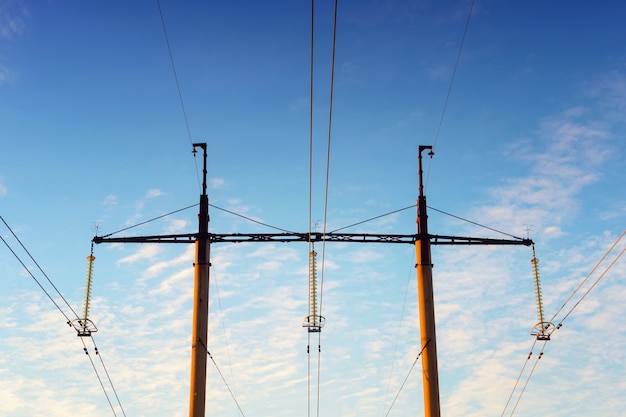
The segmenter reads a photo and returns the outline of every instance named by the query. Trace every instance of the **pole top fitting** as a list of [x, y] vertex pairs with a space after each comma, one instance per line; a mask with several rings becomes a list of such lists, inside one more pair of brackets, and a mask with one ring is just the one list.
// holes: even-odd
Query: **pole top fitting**
[[206, 181], [207, 171], [207, 144], [205, 143], [194, 143], [192, 144], [193, 148], [192, 153], [193, 153], [195, 158], [196, 151], [196, 147], [199, 147], [203, 149], [203, 172], [202, 195], [206, 196], [207, 185]]
[[432, 146], [426, 145], [419, 145], [418, 152], [418, 165], [419, 187], [419, 193], [420, 197], [423, 197], [423, 181], [422, 176], [423, 178], [422, 159], [422, 152], [427, 149], [431, 151], [427, 154], [431, 157], [431, 160], [434, 153], [432, 150]]

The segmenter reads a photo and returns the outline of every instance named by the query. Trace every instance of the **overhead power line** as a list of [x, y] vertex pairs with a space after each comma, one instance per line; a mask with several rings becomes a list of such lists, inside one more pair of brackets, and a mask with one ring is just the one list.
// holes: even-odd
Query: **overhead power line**
[[[565, 321], [595, 287], [606, 275], [623, 255], [626, 250], [624, 247], [613, 259], [585, 292], [563, 317], [555, 327], [553, 331], [560, 329]], [[558, 315], [572, 299], [581, 288], [597, 270], [619, 243], [626, 233], [626, 229], [608, 249], [601, 258], [568, 298], [552, 317], [548, 324], [551, 324]], [[524, 385], [518, 395], [509, 417], [513, 416], [529, 383], [532, 376], [539, 361], [543, 356], [544, 350], [549, 339], [542, 339], [544, 342], [538, 355], [536, 355], [534, 364], [530, 372], [526, 378]], [[500, 417], [504, 416], [506, 411], [509, 406], [526, 368], [533, 354], [534, 349], [539, 337], [536, 337], [534, 341], [529, 354], [523, 365], [521, 370], [508, 398]]]
[[[73, 328], [72, 324], [73, 320], [66, 313], [56, 301], [50, 293], [31, 271], [20, 257], [4, 238], [0, 234], [0, 239], [14, 256], [24, 269], [33, 279], [48, 298], [65, 318], [68, 325]], [[38, 269], [72, 313], [77, 321], [81, 320], [76, 312], [32, 255], [1, 215], [0, 219], [11, 233], [15, 239]], [[79, 337], [83, 345], [83, 350], [87, 355], [101, 387], [106, 397], [108, 403], [114, 415], [118, 416], [113, 405], [97, 368], [82, 337]], [[90, 336], [92, 340], [95, 352], [99, 358], [103, 369], [123, 415], [126, 416], [121, 402], [107, 368], [98, 349], [93, 336]]]
[[[34, 258], [1, 215], [0, 218], [12, 235], [46, 279], [68, 308], [69, 308], [77, 319], [78, 315], [41, 267]], [[0, 238], [24, 269], [33, 279], [45, 294], [66, 319], [69, 325], [72, 321], [59, 305], [25, 264], [4, 238], [0, 234]]]
[[[556, 317], [565, 307], [572, 299], [575, 295], [587, 281], [595, 272], [613, 250], [618, 244], [626, 233], [626, 229], [611, 246], [605, 253], [600, 260], [596, 263], [592, 269], [577, 287], [570, 295], [563, 304], [557, 311], [553, 316], [551, 320], [552, 323]], [[577, 306], [586, 294], [578, 301]], [[571, 313], [571, 309], [570, 312], [564, 317], [566, 317]], [[590, 289], [594, 287], [592, 286]]]

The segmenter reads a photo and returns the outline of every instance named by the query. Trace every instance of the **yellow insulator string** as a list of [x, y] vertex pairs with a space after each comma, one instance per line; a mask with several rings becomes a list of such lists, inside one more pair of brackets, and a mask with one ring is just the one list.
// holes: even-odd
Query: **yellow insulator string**
[[533, 268], [534, 280], [536, 293], [536, 297], [538, 313], [538, 318], [542, 331], [545, 331], [544, 324], [544, 317], [542, 297], [539, 270], [538, 265], [539, 261], [536, 257], [534, 244], [532, 248], [533, 252], [533, 257], [531, 261]]
[[95, 256], [93, 254], [93, 243], [92, 243], [90, 255], [87, 258], [88, 262], [86, 278], [86, 285], [84, 305], [82, 325], [83, 330], [87, 330], [88, 324], [91, 294], [92, 283], [93, 273], [93, 264], [95, 260]]

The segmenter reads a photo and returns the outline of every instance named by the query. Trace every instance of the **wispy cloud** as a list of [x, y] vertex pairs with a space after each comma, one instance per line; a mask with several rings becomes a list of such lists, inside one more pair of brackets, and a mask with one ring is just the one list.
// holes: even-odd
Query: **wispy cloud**
[[132, 254], [122, 258], [117, 261], [118, 265], [125, 264], [131, 264], [143, 260], [151, 259], [158, 255], [158, 254], [162, 252], [162, 248], [158, 245], [143, 245], [136, 251]]
[[4, 1], [0, 7], [0, 37], [6, 40], [10, 40], [16, 36], [20, 35], [26, 30], [26, 20], [29, 16], [29, 12], [26, 6], [22, 1], [16, 0]]
[[146, 199], [150, 199], [162, 196], [164, 194], [161, 190], [157, 189], [150, 189], [146, 192], [145, 197]]
[[523, 225], [534, 225], [538, 231], [551, 238], [561, 236], [560, 226], [579, 212], [581, 191], [600, 179], [600, 166], [611, 156], [610, 127], [599, 121], [588, 118], [588, 113], [583, 107], [575, 107], [556, 116], [545, 119], [536, 132], [537, 138], [534, 147], [526, 146], [515, 147], [515, 154], [508, 155], [528, 165], [528, 175], [502, 180], [500, 185], [489, 190], [493, 199], [488, 206], [477, 209], [477, 215], [489, 220], [489, 224], [499, 228], [505, 225], [515, 225], [518, 234], [522, 231]]
[[210, 178], [209, 183], [210, 181], [210, 187], [213, 189], [218, 189], [222, 188], [225, 184], [225, 180], [223, 178], [215, 177], [214, 178]]
[[13, 79], [13, 75], [10, 70], [6, 67], [4, 65], [0, 64], [0, 84], [11, 81]]
[[104, 206], [108, 207], [118, 205], [118, 198], [114, 195], [110, 194], [105, 197], [105, 199], [100, 203]]
[[7, 195], [8, 193], [8, 189], [4, 183], [3, 182], [1, 176], [0, 179], [0, 197], [3, 197]]
[[[29, 16], [29, 12], [25, 4], [19, 0], [8, 0], [0, 3], [0, 39], [6, 43], [23, 34], [26, 29], [26, 21]], [[13, 71], [0, 61], [0, 84], [7, 83], [14, 79]]]

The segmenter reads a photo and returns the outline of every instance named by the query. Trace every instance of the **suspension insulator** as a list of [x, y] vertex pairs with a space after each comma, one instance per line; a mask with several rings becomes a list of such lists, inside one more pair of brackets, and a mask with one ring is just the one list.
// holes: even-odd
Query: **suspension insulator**
[[533, 257], [531, 260], [533, 267], [533, 273], [538, 316], [538, 322], [531, 331], [531, 335], [536, 336], [538, 340], [550, 340], [550, 335], [555, 329], [552, 323], [547, 322], [544, 320], [544, 316], [542, 294], [540, 279], [539, 269], [538, 265], [540, 261], [536, 258], [534, 245], [533, 248]]
[[96, 332], [98, 330], [89, 318], [93, 273], [93, 264], [95, 260], [95, 256], [91, 253], [87, 258], [88, 261], [86, 277], [86, 284], [83, 314], [82, 318], [74, 320], [72, 322], [73, 327], [77, 330], [78, 336], [90, 336], [92, 332]]
[[83, 327], [85, 327], [89, 316], [90, 303], [91, 299], [91, 293], [93, 273], [93, 265], [95, 258], [91, 253], [87, 258], [88, 262], [86, 278], [86, 285], [84, 305], [83, 316]]
[[309, 315], [304, 320], [302, 326], [307, 328], [309, 332], [320, 332], [325, 320], [318, 312], [317, 276], [317, 262], [316, 260], [317, 252], [312, 248], [309, 254]]
[[544, 321], [543, 305], [541, 288], [540, 279], [539, 269], [538, 267], [539, 261], [535, 256], [531, 261], [533, 268], [534, 279], [536, 296], [537, 307], [538, 313], [538, 318], [540, 323], [543, 323]]

